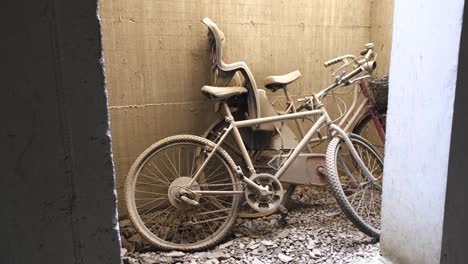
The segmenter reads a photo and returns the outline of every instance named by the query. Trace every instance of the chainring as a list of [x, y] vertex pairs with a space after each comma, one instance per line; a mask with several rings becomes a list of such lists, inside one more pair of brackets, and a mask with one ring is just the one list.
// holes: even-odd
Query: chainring
[[250, 180], [263, 187], [266, 187], [268, 191], [267, 193], [263, 193], [253, 187], [247, 185], [245, 192], [245, 198], [247, 202], [252, 208], [258, 212], [262, 213], [274, 211], [280, 206], [283, 199], [284, 193], [282, 185], [280, 181], [276, 179], [273, 175], [266, 173], [262, 173], [258, 174], [255, 174], [250, 177]]

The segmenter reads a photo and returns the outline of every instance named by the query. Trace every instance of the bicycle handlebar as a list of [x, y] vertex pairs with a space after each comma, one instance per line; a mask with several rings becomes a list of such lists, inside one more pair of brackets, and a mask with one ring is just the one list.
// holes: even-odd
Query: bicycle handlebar
[[330, 66], [337, 63], [341, 61], [341, 58], [338, 57], [338, 58], [333, 59], [325, 62], [324, 65], [326, 67]]
[[[360, 53], [362, 57], [357, 58], [353, 55], [344, 55], [330, 60], [325, 62], [323, 66], [327, 67], [340, 62], [344, 63], [335, 73], [339, 70], [349, 65], [354, 62], [356, 67], [355, 69], [347, 73], [343, 71], [343, 75], [337, 77], [334, 83], [330, 86], [322, 90], [314, 95], [320, 98], [324, 97], [329, 91], [333, 90], [338, 87], [342, 86], [346, 86], [364, 78], [365, 77], [358, 78], [351, 80], [351, 79], [359, 74], [364, 71], [371, 73], [378, 66], [375, 60], [376, 56], [373, 51], [374, 45], [373, 43], [369, 43], [365, 45], [366, 49], [361, 51]], [[305, 108], [309, 109], [310, 105], [312, 102], [312, 97], [306, 97], [297, 100], [303, 104], [297, 109], [301, 110]], [[347, 61], [347, 59], [352, 59], [352, 61]]]
[[328, 67], [335, 64], [339, 62], [341, 62], [347, 59], [355, 59], [355, 56], [353, 55], [344, 55], [339, 57], [338, 57], [325, 62], [324, 65], [326, 67]]
[[363, 71], [365, 69], [362, 67], [357, 67], [357, 68], [345, 75], [340, 79], [340, 83], [345, 83], [353, 77], [357, 75]]
[[[353, 55], [348, 55], [345, 55], [337, 57], [328, 61], [324, 62], [324, 66], [327, 67], [328, 67], [335, 64], [339, 62], [344, 62], [346, 66], [349, 63], [345, 60], [347, 59], [351, 59], [354, 60], [357, 58]], [[372, 43], [369, 43], [365, 44], [365, 49], [360, 52], [361, 57], [362, 56], [368, 61], [370, 60], [374, 53], [373, 50], [375, 45]]]
[[355, 69], [342, 77], [339, 82], [340, 83], [347, 83], [352, 78], [357, 75], [363, 71], [366, 71], [370, 73], [377, 67], [377, 63], [374, 61], [365, 61], [359, 64], [361, 65]]

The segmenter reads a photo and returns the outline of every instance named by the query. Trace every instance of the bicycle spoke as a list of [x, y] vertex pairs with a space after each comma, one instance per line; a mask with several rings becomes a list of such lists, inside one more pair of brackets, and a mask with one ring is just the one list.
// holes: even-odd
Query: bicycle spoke
[[141, 204], [136, 207], [137, 209], [141, 207], [152, 203], [156, 201], [158, 201], [162, 199], [166, 200], [165, 199], [167, 198], [155, 198], [157, 199], [152, 199], [152, 201], [142, 204]]
[[[367, 217], [369, 220], [370, 222], [371, 220], [370, 216], [371, 214], [371, 210], [370, 212], [371, 206], [368, 206], [367, 209], [368, 209], [367, 212]], [[374, 193], [372, 190], [370, 196], [371, 196], [371, 200], [370, 204], [373, 205], [374, 197]], [[374, 188], [372, 187], [371, 187], [372, 189]]]
[[162, 195], [160, 194], [166, 195], [167, 195], [167, 194], [155, 192], [145, 191], [139, 190], [135, 190], [135, 192], [142, 193], [151, 194]]
[[212, 175], [222, 167], [222, 165], [219, 165], [216, 170], [215, 170], [209, 174], [206, 178], [207, 181], [210, 177]]
[[144, 212], [140, 214], [143, 215], [144, 215], [151, 211], [155, 209], [159, 206], [165, 203], [166, 202], [168, 201], [166, 200], [163, 201], [154, 206], [149, 209], [148, 209]]
[[[160, 228], [159, 228], [157, 233], [159, 234], [160, 230], [164, 225], [164, 224], [166, 221], [169, 215], [170, 214], [166, 214], [166, 216], [162, 222], [161, 223]], [[166, 230], [166, 232], [164, 234], [163, 239], [166, 240], [167, 234], [168, 233], [170, 229], [169, 229], [167, 225]]]
[[[175, 177], [176, 178], [180, 177], [180, 175], [178, 175], [177, 169], [176, 169], [174, 164], [173, 164], [171, 160], [167, 154], [166, 152], [165, 155], [167, 159], [168, 160], [170, 165], [173, 167], [171, 168], [170, 169], [167, 165], [167, 167], [170, 171]], [[171, 170], [174, 169], [174, 171]]]
[[202, 215], [213, 214], [217, 216], [218, 217], [220, 216], [215, 213], [223, 212], [227, 212], [231, 209], [229, 208], [225, 208], [227, 209], [222, 209], [210, 211], [204, 211], [197, 214], [195, 215]]
[[228, 179], [222, 178], [224, 179], [214, 181], [210, 181], [210, 184], [221, 184], [225, 182], [228, 183], [229, 181], [229, 179]]
[[[135, 186], [140, 186], [145, 185], [154, 186], [166, 188], [169, 186], [167, 185], [161, 185], [154, 183], [142, 182], [140, 183], [139, 183]], [[147, 175], [139, 174], [142, 175], [144, 177]]]
[[150, 166], [152, 166], [158, 170], [158, 171], [164, 179], [165, 179], [168, 184], [171, 182], [165, 177], [165, 176], [159, 169], [151, 160], [149, 163]]
[[153, 216], [152, 217], [150, 220], [144, 221], [144, 225], [145, 224], [152, 221], [153, 220], [157, 217], [160, 216], [160, 215], [168, 210], [172, 210], [174, 208], [170, 207], [167, 207], [167, 208], [161, 211]]
[[181, 163], [181, 154], [180, 147], [177, 149], [179, 150], [178, 153], [178, 162], [179, 160], [178, 165], [179, 177], [181, 173], [181, 167], [180, 169]]
[[[145, 167], [146, 170], [151, 173], [154, 177], [152, 177], [148, 175], [144, 175], [145, 177], [150, 178], [158, 182], [165, 184], [170, 184], [170, 182], [166, 180], [166, 181], [163, 180], [159, 178], [158, 177], [154, 172], [149, 169], [150, 168]], [[142, 171], [140, 174], [141, 175], [143, 175]]]
[[196, 151], [195, 150], [193, 151], [192, 164], [189, 176], [192, 177], [193, 177], [194, 173], [193, 175], [193, 170], [195, 166], [195, 162], [197, 158], [196, 157], [195, 153]]
[[[223, 206], [215, 202], [214, 202], [206, 197], [204, 196], [203, 196], [200, 198], [204, 200], [213, 206], [218, 209], [223, 209]], [[208, 197], [211, 198], [213, 197]]]
[[[181, 224], [182, 214], [179, 214], [179, 219], [178, 217], [176, 228], [175, 226], [176, 231], [177, 229], [178, 231]], [[172, 243], [174, 243], [174, 241], [176, 237], [176, 236], [177, 232], [176, 235], [175, 233], [171, 240]]]

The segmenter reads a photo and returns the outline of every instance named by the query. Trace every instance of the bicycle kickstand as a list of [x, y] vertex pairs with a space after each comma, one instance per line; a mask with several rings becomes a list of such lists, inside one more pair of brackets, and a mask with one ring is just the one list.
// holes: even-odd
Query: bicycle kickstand
[[287, 224], [288, 209], [282, 204], [280, 204], [279, 209], [279, 210], [281, 217], [279, 221], [279, 224], [282, 226], [286, 226]]

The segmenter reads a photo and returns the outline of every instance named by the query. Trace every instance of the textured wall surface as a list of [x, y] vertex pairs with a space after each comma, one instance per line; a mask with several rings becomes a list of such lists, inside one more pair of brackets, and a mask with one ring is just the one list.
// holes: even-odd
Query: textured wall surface
[[[384, 255], [394, 259], [399, 263], [440, 263], [449, 152], [456, 82], [459, 44], [463, 7], [463, 0], [449, 2], [416, 0], [412, 1], [398, 0], [395, 4], [395, 10], [390, 75], [390, 86], [387, 134], [387, 143], [385, 151], [385, 168], [381, 248]], [[433, 32], [438, 32], [438, 39], [434, 41]], [[413, 10], [418, 10], [416, 17]]]
[[0, 119], [2, 123], [0, 130], [0, 158], [2, 162], [2, 174], [0, 178], [2, 209], [0, 213], [1, 228], [0, 233], [0, 264], [18, 264], [41, 263], [56, 264], [73, 263], [77, 264], [100, 263], [111, 264], [120, 263], [120, 253], [119, 238], [116, 223], [116, 202], [107, 106], [103, 70], [101, 63], [101, 40], [95, 0], [70, 1], [56, 0], [19, 0], [4, 3], [1, 20], [2, 34], [1, 49], [5, 51], [2, 57], [2, 66], [0, 98]]
[[323, 67], [323, 61], [337, 56], [350, 53], [357, 54], [367, 42], [371, 41], [371, 0], [347, 1], [299, 1], [233, 0], [225, 1], [203, 0], [148, 1], [142, 0], [102, 0], [99, 5], [103, 28], [103, 38], [109, 97], [114, 154], [119, 194], [123, 185], [123, 181], [132, 163], [141, 152], [152, 143], [167, 136], [180, 133], [201, 134], [207, 126], [218, 117], [213, 111], [213, 105], [206, 100], [200, 92], [202, 86], [209, 83], [209, 69], [207, 29], [199, 20], [209, 16], [225, 32], [227, 48], [224, 59], [228, 62], [245, 60], [253, 72], [258, 86], [262, 88], [262, 81], [267, 75], [282, 74], [298, 69], [302, 72], [303, 77], [290, 86], [290, 92], [295, 95], [317, 91], [331, 81], [330, 70]]
[[375, 50], [378, 54], [378, 66], [376, 72], [379, 75], [384, 75], [388, 74], [389, 70], [390, 59], [391, 43], [392, 31], [393, 9], [393, 0], [371, 0], [371, 26], [370, 37], [372, 41], [376, 46]]

